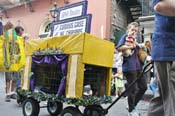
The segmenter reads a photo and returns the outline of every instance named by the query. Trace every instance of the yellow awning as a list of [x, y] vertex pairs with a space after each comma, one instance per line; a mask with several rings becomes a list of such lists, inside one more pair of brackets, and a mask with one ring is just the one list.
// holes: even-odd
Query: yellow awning
[[30, 40], [26, 42], [26, 47], [25, 49], [26, 55], [31, 55], [35, 52], [40, 49], [41, 50], [48, 48], [52, 48], [53, 49], [58, 48], [62, 50], [66, 54], [81, 54], [83, 57], [83, 63], [89, 64], [102, 66], [107, 67], [112, 67], [113, 61], [114, 45], [113, 43], [95, 36], [85, 33], [79, 33], [81, 34], [76, 34], [63, 36], [59, 37], [51, 37], [43, 39], [38, 39]]

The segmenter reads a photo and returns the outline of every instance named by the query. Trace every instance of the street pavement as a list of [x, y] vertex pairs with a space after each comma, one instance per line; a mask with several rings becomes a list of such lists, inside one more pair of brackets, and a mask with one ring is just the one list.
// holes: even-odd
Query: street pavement
[[[0, 94], [0, 116], [23, 116], [22, 111], [22, 107], [19, 106], [16, 102], [16, 100], [11, 100], [11, 102], [5, 102], [4, 100], [5, 94], [6, 93], [2, 92]], [[127, 116], [127, 108], [126, 110], [127, 104], [127, 100], [126, 98], [122, 98], [117, 102], [116, 103], [112, 108], [111, 106], [111, 108], [106, 116]], [[138, 105], [137, 110], [141, 115], [142, 116], [146, 116], [147, 114], [147, 109], [149, 104], [148, 99], [143, 99], [145, 100], [141, 100]], [[48, 113], [46, 108], [41, 108], [40, 111], [39, 116], [49, 116], [49, 113]], [[105, 104], [107, 105], [102, 105], [103, 107], [104, 108], [108, 106], [110, 104]], [[83, 111], [83, 107], [80, 107], [81, 111]], [[67, 106], [65, 103], [64, 106]], [[113, 97], [114, 99], [116, 98], [114, 97]], [[41, 104], [42, 106], [42, 103]]]
[[[23, 116], [22, 111], [22, 107], [17, 104], [16, 101], [17, 100], [12, 99], [11, 102], [6, 102], [4, 101], [5, 95], [5, 84], [3, 78], [0, 78], [0, 109], [0, 116]], [[127, 100], [126, 98], [122, 98], [117, 102], [115, 103], [113, 107], [111, 107], [111, 108], [106, 116], [127, 116]], [[146, 92], [145, 97], [144, 95], [143, 100], [140, 101], [137, 107], [137, 111], [142, 115], [140, 116], [147, 116], [147, 111], [151, 94], [151, 91], [148, 89]], [[48, 113], [46, 108], [41, 108], [40, 111], [39, 116], [49, 116], [49, 113]], [[103, 108], [107, 108], [106, 107], [111, 104], [106, 104], [101, 106], [103, 106]], [[83, 111], [84, 107], [80, 107], [80, 110]], [[65, 107], [68, 105], [64, 104], [64, 108]], [[42, 106], [45, 103], [41, 103]], [[115, 97], [112, 98], [115, 99]]]

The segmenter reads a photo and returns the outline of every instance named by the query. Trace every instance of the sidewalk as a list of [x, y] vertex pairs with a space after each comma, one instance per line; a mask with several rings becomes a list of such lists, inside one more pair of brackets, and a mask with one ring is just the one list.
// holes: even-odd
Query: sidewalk
[[[128, 113], [127, 108], [127, 97], [123, 98], [122, 98], [117, 102], [116, 102], [114, 106], [111, 107], [111, 109], [109, 109], [109, 112], [107, 116], [127, 116]], [[143, 95], [143, 99], [139, 102], [137, 106], [137, 110], [140, 114], [140, 116], [147, 116], [148, 109], [149, 105], [149, 103], [152, 98], [153, 97], [152, 92], [149, 87], [148, 88], [144, 96]], [[115, 97], [114, 96], [113, 100], [117, 99]], [[109, 105], [105, 105], [106, 107]]]
[[[19, 107], [16, 102], [16, 100], [12, 100], [11, 102], [5, 102], [4, 99], [4, 93], [0, 93], [0, 109], [1, 111], [0, 116], [23, 116], [22, 111], [22, 107]], [[118, 102], [117, 101], [115, 105], [110, 108], [107, 115], [105, 116], [127, 116], [128, 112], [126, 106], [127, 108], [127, 98], [121, 98]], [[148, 107], [150, 98], [149, 90], [148, 90], [145, 95], [143, 100], [140, 101], [137, 107], [138, 112], [142, 115], [139, 116], [147, 116]], [[46, 108], [41, 108], [40, 111], [39, 116], [50, 116], [49, 113], [48, 113]], [[111, 104], [104, 104], [106, 105], [102, 105], [103, 108], [105, 108]], [[83, 112], [84, 107], [80, 107], [80, 110]], [[69, 105], [65, 104], [64, 103], [64, 107], [66, 107]], [[116, 99], [114, 96], [113, 99]], [[9, 110], [10, 108], [10, 112]]]
[[[16, 104], [16, 100], [11, 100], [13, 101], [9, 102], [8, 103], [4, 101], [5, 95], [5, 81], [1, 76], [0, 81], [0, 109], [1, 111], [0, 116], [9, 116], [13, 115], [14, 116], [23, 116], [22, 111], [22, 107], [19, 107], [17, 103]], [[128, 112], [126, 108], [127, 106], [127, 98], [121, 98], [121, 99], [113, 105], [106, 116], [127, 116]], [[149, 87], [145, 94], [143, 98], [138, 104], [137, 109], [141, 116], [147, 116], [147, 113], [150, 99], [152, 98], [152, 93]], [[49, 115], [46, 108], [41, 108], [40, 111], [39, 116], [49, 116]], [[111, 104], [109, 104], [102, 105], [103, 108], [105, 108], [109, 106]], [[81, 107], [80, 109], [81, 109], [83, 113], [83, 110], [84, 108]], [[115, 98], [117, 97], [113, 97], [113, 100], [117, 99]], [[68, 106], [66, 105], [68, 104], [64, 104], [64, 107]], [[10, 112], [9, 110], [10, 108]]]
[[0, 92], [3, 93], [1, 92], [5, 93], [5, 77], [3, 72], [0, 72]]
[[[108, 116], [116, 116], [116, 115], [110, 115], [111, 114], [116, 114], [117, 112], [117, 115], [118, 116], [127, 116], [128, 113], [127, 108], [127, 99], [121, 99], [120, 101], [116, 103], [115, 107], [111, 108], [111, 110], [109, 110], [109, 115], [107, 115]], [[137, 108], [138, 113], [139, 111], [140, 116], [147, 116], [148, 109], [149, 103], [149, 101], [145, 100], [147, 101], [144, 100], [142, 100], [138, 103]]]

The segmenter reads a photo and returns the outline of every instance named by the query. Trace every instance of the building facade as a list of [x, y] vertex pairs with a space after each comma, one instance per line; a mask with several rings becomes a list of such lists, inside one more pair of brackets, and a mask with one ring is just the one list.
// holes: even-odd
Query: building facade
[[[67, 2], [64, 1], [66, 0], [54, 0], [56, 1], [50, 0], [34, 0], [30, 3], [31, 5], [30, 6], [26, 3], [19, 5], [17, 5], [11, 8], [7, 8], [5, 14], [6, 12], [6, 18], [4, 15], [3, 22], [10, 21], [15, 25], [20, 25], [24, 27], [25, 31], [25, 32], [30, 34], [30, 38], [34, 39], [40, 37], [38, 36], [44, 33], [47, 33], [48, 29], [48, 24], [52, 21], [52, 17], [50, 15], [49, 11], [53, 6], [53, 2], [57, 2], [58, 7], [63, 7], [67, 5], [73, 4], [74, 3], [82, 1], [80, 0], [70, 0]], [[92, 0], [88, 0], [88, 4], [87, 13], [91, 13], [92, 14], [91, 29], [90, 33], [103, 38], [109, 38], [110, 26], [109, 27], [110, 19], [110, 1], [108, 0], [104, 0], [99, 2], [97, 1]]]
[[[86, 1], [88, 2], [87, 9], [87, 13], [92, 14], [91, 26], [90, 33], [97, 36], [107, 40], [114, 39], [117, 41], [121, 36], [125, 32], [127, 24], [132, 21], [138, 21], [138, 18], [143, 15], [150, 15], [146, 12], [151, 12], [146, 9], [150, 9], [150, 2], [146, 2], [142, 0], [131, 0], [133, 1], [125, 0], [103, 0], [99, 2], [98, 0], [3, 0], [0, 4], [0, 11], [4, 13], [3, 22], [11, 21], [15, 26], [20, 25], [24, 27], [25, 33], [29, 34], [31, 39], [36, 39], [42, 37], [46, 37], [49, 32], [50, 28], [50, 24], [53, 20], [51, 16], [49, 10], [53, 7], [53, 3], [56, 2], [59, 8], [79, 2]], [[12, 5], [9, 7], [7, 6]], [[6, 6], [8, 7], [3, 7]]]

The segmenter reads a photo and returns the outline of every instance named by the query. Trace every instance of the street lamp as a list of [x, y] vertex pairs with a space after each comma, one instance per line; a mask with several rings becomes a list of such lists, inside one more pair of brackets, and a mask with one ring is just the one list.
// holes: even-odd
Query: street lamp
[[50, 11], [51, 17], [55, 20], [53, 20], [55, 23], [58, 13], [58, 9], [56, 1], [55, 3], [54, 1], [53, 8], [52, 7]]

